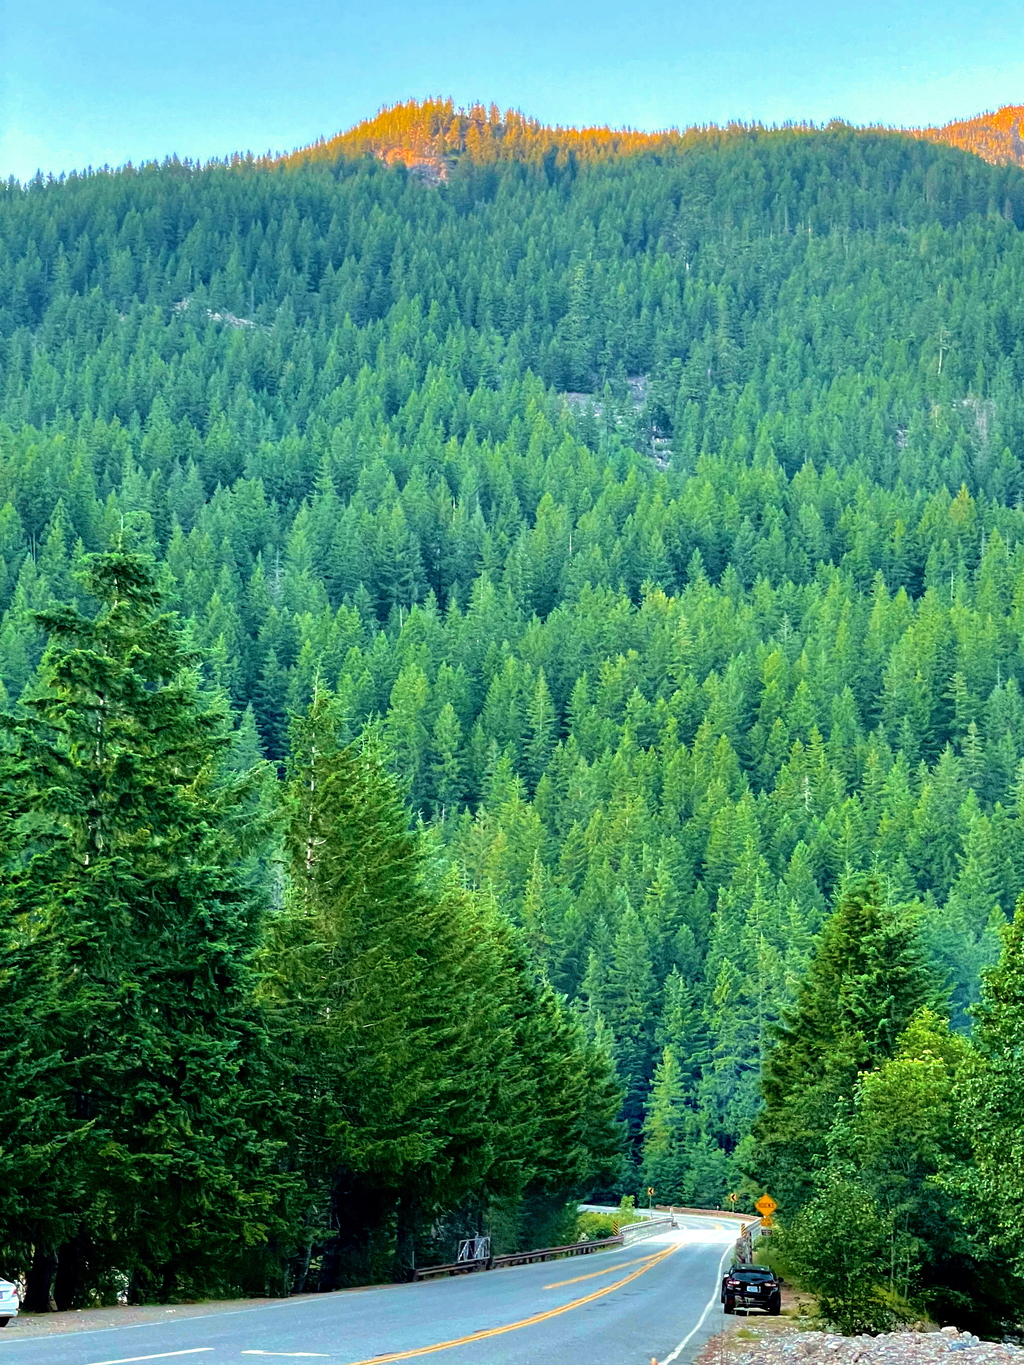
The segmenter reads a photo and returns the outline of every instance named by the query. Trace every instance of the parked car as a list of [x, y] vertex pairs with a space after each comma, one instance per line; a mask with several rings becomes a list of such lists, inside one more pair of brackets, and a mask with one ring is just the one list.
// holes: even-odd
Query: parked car
[[20, 1300], [17, 1288], [13, 1283], [0, 1279], [0, 1328], [6, 1327], [11, 1320], [19, 1315]]
[[781, 1285], [779, 1280], [766, 1265], [735, 1265], [723, 1279], [721, 1297], [725, 1313], [734, 1314], [739, 1307], [748, 1312], [753, 1309], [777, 1316], [781, 1310]]

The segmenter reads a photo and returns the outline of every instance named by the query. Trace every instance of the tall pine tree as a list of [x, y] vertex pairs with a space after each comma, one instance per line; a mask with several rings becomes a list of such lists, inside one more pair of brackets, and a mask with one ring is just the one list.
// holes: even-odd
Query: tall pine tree
[[[50, 640], [38, 684], [7, 724], [7, 747], [0, 760], [11, 833], [0, 873], [0, 924], [5, 969], [0, 977], [0, 1053], [20, 1053], [25, 1084], [0, 1099], [0, 1140], [8, 1195], [0, 1213], [0, 1242], [24, 1268], [31, 1249], [28, 1304], [45, 1308], [52, 1288], [59, 1308], [107, 1291], [115, 1273], [130, 1277], [130, 1297], [164, 1296], [193, 1284], [241, 1284], [249, 1251], [263, 1246], [268, 1275], [288, 1240], [290, 1179], [282, 1169], [284, 1096], [265, 1017], [256, 1004], [253, 959], [263, 932], [264, 904], [240, 876], [246, 832], [232, 813], [243, 801], [238, 785], [219, 772], [219, 754], [228, 741], [222, 716], [197, 693], [194, 657], [186, 652], [172, 618], [161, 612], [153, 565], [144, 557], [118, 551], [88, 560], [83, 587], [99, 604], [94, 618], [64, 606], [38, 616]], [[39, 1160], [45, 1150], [53, 1157], [40, 1185]]]
[[764, 1066], [762, 1085], [766, 1106], [755, 1125], [756, 1147], [750, 1174], [770, 1189], [783, 1211], [794, 1212], [810, 1196], [812, 1175], [836, 1116], [836, 1105], [849, 1100], [857, 1075], [893, 1055], [897, 1038], [918, 1009], [934, 1000], [935, 987], [920, 948], [915, 924], [906, 911], [886, 905], [876, 881], [863, 879], [848, 886], [822, 932], [814, 958], [799, 990], [795, 1007], [782, 1018], [777, 1041]]

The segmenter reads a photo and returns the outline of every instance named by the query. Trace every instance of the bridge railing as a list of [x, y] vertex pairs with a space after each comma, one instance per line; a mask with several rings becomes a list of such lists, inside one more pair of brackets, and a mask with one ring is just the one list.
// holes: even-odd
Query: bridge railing
[[419, 1268], [415, 1272], [413, 1278], [418, 1281], [443, 1276], [508, 1267], [570, 1256], [584, 1255], [607, 1248], [624, 1245], [624, 1238], [621, 1232], [613, 1237], [552, 1247], [543, 1248], [476, 1259], [463, 1259], [457, 1262]]
[[620, 1226], [619, 1233], [625, 1245], [653, 1236], [675, 1226], [674, 1219], [671, 1214], [666, 1214], [643, 1218], [637, 1222]]

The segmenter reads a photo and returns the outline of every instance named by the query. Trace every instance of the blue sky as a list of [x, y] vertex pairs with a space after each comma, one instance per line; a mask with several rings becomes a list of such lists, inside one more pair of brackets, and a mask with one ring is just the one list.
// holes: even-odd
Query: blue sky
[[711, 121], [845, 118], [854, 122], [935, 123], [1024, 100], [1024, 31], [1019, 0], [891, 0], [829, 5], [828, 0], [784, 0], [773, 6], [749, 0], [649, 0], [644, 4], [589, 0], [521, 0], [496, 4], [379, 0], [357, 5], [347, 0], [121, 0], [0, 0], [0, 174], [17, 176], [157, 158], [170, 153], [204, 159], [238, 150], [288, 150], [348, 126], [388, 102], [435, 94], [520, 108], [546, 122], [627, 124], [646, 129]]

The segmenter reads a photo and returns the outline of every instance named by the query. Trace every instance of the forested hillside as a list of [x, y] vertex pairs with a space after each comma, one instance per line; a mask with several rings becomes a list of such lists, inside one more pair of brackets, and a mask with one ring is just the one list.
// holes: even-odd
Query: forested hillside
[[[616, 1178], [601, 1134], [569, 1175], [545, 1168], [559, 1142], [541, 1138], [529, 1173], [472, 1170], [457, 1191], [476, 1203], [515, 1191], [655, 1187], [659, 1199], [711, 1203], [750, 1177], [764, 1065], [838, 895], [870, 872], [877, 898], [913, 921], [924, 965], [883, 1053], [920, 1004], [947, 1002], [962, 1033], [1024, 879], [1024, 174], [929, 141], [852, 129], [712, 132], [620, 143], [470, 111], [456, 122], [437, 104], [411, 120], [445, 138], [443, 176], [383, 163], [374, 125], [281, 164], [158, 165], [4, 188], [0, 228], [0, 672], [8, 708], [37, 704], [47, 614], [60, 602], [96, 614], [76, 572], [94, 552], [149, 554], [197, 663], [195, 706], [226, 706], [235, 773], [254, 772], [264, 811], [286, 790], [291, 832], [284, 866], [274, 832], [245, 856], [245, 884], [263, 899], [275, 966], [261, 988], [267, 1009], [294, 1010], [294, 1072], [315, 1109], [324, 1075], [350, 1073], [301, 1011], [310, 942], [338, 943], [333, 878], [302, 844], [324, 790], [343, 803], [357, 778], [314, 779], [318, 715], [341, 773], [369, 746], [397, 776], [420, 829], [429, 899], [458, 921], [423, 987], [437, 1016], [440, 965], [483, 914], [507, 977], [505, 1010], [517, 991], [586, 1031], [593, 1082], [582, 1109], [608, 1102], [598, 1060], [611, 1060], [624, 1093], [626, 1173]], [[437, 1211], [429, 1145], [377, 1151], [370, 1112], [360, 1158]], [[321, 1182], [331, 1159], [309, 1156]]]

